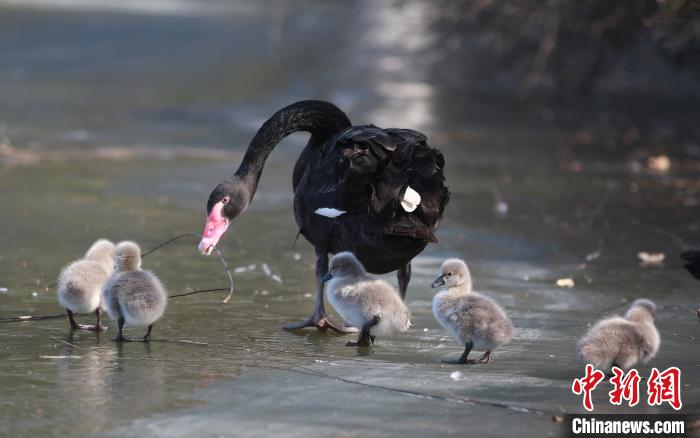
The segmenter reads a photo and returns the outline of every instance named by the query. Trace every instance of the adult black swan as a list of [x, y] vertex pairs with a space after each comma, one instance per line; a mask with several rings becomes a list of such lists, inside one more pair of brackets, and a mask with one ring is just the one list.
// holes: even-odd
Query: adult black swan
[[403, 298], [411, 275], [411, 260], [425, 248], [428, 243], [437, 241], [434, 235], [450, 195], [444, 184], [444, 159], [441, 152], [428, 146], [424, 135], [416, 131], [404, 129], [381, 129], [374, 126], [352, 126], [348, 118], [339, 108], [328, 102], [308, 100], [295, 103], [280, 110], [264, 123], [252, 140], [237, 171], [218, 185], [212, 192], [207, 203], [207, 220], [199, 249], [205, 255], [210, 254], [232, 220], [246, 210], [253, 198], [267, 157], [283, 138], [294, 132], [305, 131], [312, 135], [296, 163], [293, 173], [294, 211], [300, 233], [314, 246], [317, 258], [316, 267], [317, 292], [315, 310], [306, 321], [285, 325], [290, 330], [311, 326], [345, 332], [354, 330], [334, 324], [327, 319], [323, 299], [323, 277], [328, 269], [328, 253], [352, 251], [371, 273], [384, 273], [397, 270], [400, 292]]

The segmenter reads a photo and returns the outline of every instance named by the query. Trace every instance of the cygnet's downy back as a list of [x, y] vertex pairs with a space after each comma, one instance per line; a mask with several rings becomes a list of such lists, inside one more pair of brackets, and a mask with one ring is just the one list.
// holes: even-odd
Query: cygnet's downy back
[[644, 322], [653, 324], [656, 312], [656, 305], [651, 301], [647, 299], [636, 299], [626, 313], [625, 315], [625, 319], [636, 322]]
[[115, 264], [118, 271], [138, 271], [141, 267], [141, 249], [135, 242], [129, 241], [119, 242], [116, 248], [116, 253]]
[[114, 261], [116, 253], [116, 249], [114, 243], [106, 239], [99, 239], [88, 249], [84, 257], [84, 260], [93, 261], [103, 265], [110, 273], [114, 268]]
[[645, 363], [652, 359], [657, 353], [660, 345], [660, 337], [654, 323], [656, 307], [654, 303], [646, 299], [638, 299], [631, 306], [624, 317], [615, 316], [598, 321], [581, 339], [577, 345], [577, 351], [580, 359], [585, 363], [593, 364], [596, 368], [608, 371], [614, 365], [626, 370], [630, 368], [640, 361]]

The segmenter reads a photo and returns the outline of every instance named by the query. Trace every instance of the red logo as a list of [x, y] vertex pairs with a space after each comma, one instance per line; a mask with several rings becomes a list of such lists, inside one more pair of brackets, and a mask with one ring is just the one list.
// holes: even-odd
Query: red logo
[[[647, 384], [647, 401], [650, 406], [658, 406], [666, 402], [676, 410], [680, 410], [682, 406], [680, 391], [681, 383], [681, 370], [676, 367], [671, 367], [662, 372], [656, 368], [652, 368]], [[613, 388], [608, 394], [611, 405], [620, 405], [626, 400], [629, 407], [636, 406], [640, 400], [639, 386], [641, 378], [637, 370], [633, 369], [626, 373], [618, 367], [612, 367], [613, 376], [609, 379]], [[577, 395], [583, 395], [583, 406], [588, 411], [593, 411], [592, 393], [595, 389], [605, 378], [605, 374], [601, 371], [594, 368], [590, 363], [585, 366], [585, 376], [573, 380], [572, 387], [572, 392]]]
[[681, 409], [682, 405], [680, 395], [681, 373], [680, 369], [676, 367], [672, 367], [660, 373], [657, 368], [652, 368], [650, 376], [647, 383], [648, 391], [648, 404], [651, 406], [660, 405], [664, 402], [668, 402], [675, 410]]
[[599, 370], [595, 370], [593, 366], [587, 363], [585, 370], [585, 376], [579, 379], [575, 379], [572, 384], [572, 390], [574, 394], [579, 395], [584, 394], [583, 406], [586, 410], [591, 411], [593, 410], [593, 405], [591, 395], [592, 392], [604, 378], [605, 374]]
[[628, 406], [633, 407], [639, 403], [639, 388], [640, 376], [636, 369], [630, 370], [625, 377], [624, 370], [614, 366], [612, 369], [614, 375], [610, 380], [614, 387], [609, 393], [610, 399], [610, 403], [614, 405], [621, 405], [623, 399], [628, 401]]

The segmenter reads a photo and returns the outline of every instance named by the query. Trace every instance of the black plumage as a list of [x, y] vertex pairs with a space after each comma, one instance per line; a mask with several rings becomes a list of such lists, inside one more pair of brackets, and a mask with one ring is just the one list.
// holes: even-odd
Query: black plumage
[[[311, 132], [311, 138], [295, 165], [293, 179], [295, 218], [301, 233], [316, 249], [317, 298], [315, 313], [305, 322], [286, 326], [289, 330], [314, 325], [321, 329], [329, 328], [344, 330], [327, 321], [323, 301], [323, 284], [321, 279], [328, 269], [328, 254], [349, 251], [353, 252], [370, 273], [383, 273], [398, 270], [399, 288], [403, 298], [410, 278], [410, 261], [431, 242], [436, 242], [435, 233], [449, 198], [443, 171], [445, 162], [442, 152], [427, 145], [425, 134], [407, 129], [382, 129], [372, 125], [352, 126], [346, 115], [334, 105], [320, 101], [301, 101], [280, 110], [265, 123], [254, 137], [237, 172], [213, 191], [208, 204], [210, 218], [214, 205], [222, 199], [221, 211], [226, 221], [232, 219], [246, 209], [254, 194], [267, 156], [283, 137], [297, 131]], [[421, 201], [413, 212], [406, 211], [401, 205], [404, 194], [409, 187], [420, 194]], [[331, 218], [315, 213], [320, 207], [345, 211], [341, 216]]]
[[681, 254], [681, 258], [685, 261], [684, 267], [697, 279], [700, 280], [700, 250], [689, 250], [685, 251]]
[[[352, 251], [371, 273], [383, 273], [395, 270], [407, 263], [425, 248], [427, 242], [437, 242], [434, 234], [449, 197], [444, 181], [444, 158], [438, 150], [428, 147], [424, 134], [406, 129], [383, 129], [371, 125], [348, 128], [330, 138], [309, 161], [295, 191], [295, 216], [303, 234], [314, 246], [326, 246], [332, 253]], [[421, 201], [417, 209], [409, 214], [399, 205], [408, 186], [421, 195]], [[334, 219], [315, 214], [314, 210], [326, 207], [348, 212]]]

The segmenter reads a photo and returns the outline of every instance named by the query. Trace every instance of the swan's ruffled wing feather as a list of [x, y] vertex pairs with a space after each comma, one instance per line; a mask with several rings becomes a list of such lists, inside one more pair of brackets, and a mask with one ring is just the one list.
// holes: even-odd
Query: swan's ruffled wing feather
[[[305, 204], [313, 208], [332, 208], [349, 212], [336, 220], [352, 221], [353, 214], [367, 214], [382, 220], [385, 234], [431, 241], [435, 241], [434, 233], [449, 197], [448, 191], [444, 184], [444, 158], [440, 151], [427, 145], [425, 136], [419, 132], [406, 129], [381, 129], [374, 126], [355, 126], [340, 132], [326, 142], [318, 151], [319, 155], [312, 163], [305, 174], [304, 191], [295, 196], [303, 196]], [[401, 202], [408, 186], [420, 195], [420, 202], [411, 213], [402, 208]]]
[[[367, 213], [383, 218], [386, 224], [386, 232], [390, 234], [413, 237], [431, 241], [435, 239], [432, 233], [442, 215], [449, 195], [444, 183], [443, 169], [445, 160], [441, 152], [427, 145], [425, 135], [416, 131], [405, 129], [381, 129], [373, 126], [351, 128], [336, 135], [333, 147], [345, 163], [337, 168], [342, 175], [342, 182], [347, 185], [342, 189], [351, 194], [344, 204], [351, 212], [366, 209]], [[421, 202], [413, 212], [409, 213], [402, 208], [401, 201], [408, 186], [421, 195]]]

